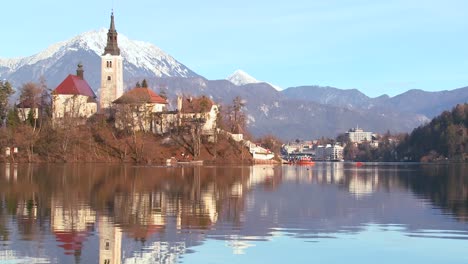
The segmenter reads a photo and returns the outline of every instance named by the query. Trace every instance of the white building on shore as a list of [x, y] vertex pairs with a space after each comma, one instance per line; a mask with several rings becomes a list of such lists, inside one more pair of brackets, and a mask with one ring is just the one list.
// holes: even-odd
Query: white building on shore
[[343, 150], [344, 148], [340, 145], [334, 144], [336, 145], [327, 144], [326, 146], [320, 145], [316, 148], [315, 156], [316, 160], [321, 160], [338, 161], [343, 160]]
[[351, 142], [353, 143], [357, 143], [359, 144], [365, 141], [370, 142], [372, 141], [372, 132], [366, 132], [362, 129], [358, 127], [357, 127], [349, 130], [346, 134]]

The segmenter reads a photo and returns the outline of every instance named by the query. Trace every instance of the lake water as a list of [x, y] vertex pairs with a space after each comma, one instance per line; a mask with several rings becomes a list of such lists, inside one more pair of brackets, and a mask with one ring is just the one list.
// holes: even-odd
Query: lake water
[[365, 164], [359, 168], [352, 163], [318, 163], [312, 167], [288, 166], [211, 166], [189, 167], [141, 167], [97, 164], [77, 165], [0, 165], [0, 263], [294, 263], [468, 263], [468, 164], [438, 165], [412, 164]]

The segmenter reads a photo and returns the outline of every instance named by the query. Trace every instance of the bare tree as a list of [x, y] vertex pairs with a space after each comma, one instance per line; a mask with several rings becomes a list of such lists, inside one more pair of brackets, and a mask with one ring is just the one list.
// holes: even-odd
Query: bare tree
[[128, 143], [133, 155], [136, 162], [140, 162], [142, 158], [143, 148], [144, 150], [144, 144], [140, 142], [139, 134], [142, 133], [151, 132], [152, 112], [152, 106], [143, 101], [138, 98], [126, 98], [130, 101], [126, 102], [122, 102], [117, 105], [118, 109], [116, 117], [116, 122], [118, 127], [124, 131], [126, 135], [131, 135], [131, 142]]
[[225, 118], [224, 118], [227, 124], [230, 131], [230, 132], [235, 133], [245, 133], [246, 131], [246, 117], [244, 113], [243, 114], [243, 109], [245, 106], [245, 101], [240, 97], [238, 96], [233, 99], [232, 105], [228, 105], [226, 109]]
[[39, 109], [41, 101], [42, 93], [42, 89], [41, 85], [33, 82], [29, 82], [22, 85], [20, 89], [20, 95], [19, 99], [21, 104], [23, 108], [29, 108], [29, 112], [23, 111], [19, 112], [22, 116], [22, 120], [26, 120], [30, 122], [33, 127], [33, 131], [35, 131], [37, 126], [37, 122], [39, 113]]

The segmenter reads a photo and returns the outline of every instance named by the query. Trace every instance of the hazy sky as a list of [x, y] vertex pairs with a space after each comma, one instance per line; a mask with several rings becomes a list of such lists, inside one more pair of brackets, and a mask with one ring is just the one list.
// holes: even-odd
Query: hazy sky
[[241, 69], [258, 79], [270, 82], [285, 88], [293, 86], [308, 85], [332, 86], [345, 89], [356, 88], [370, 96], [385, 94], [394, 95], [410, 89], [443, 90], [468, 86], [468, 0], [433, 1], [429, 0], [291, 0], [287, 1], [257, 0], [218, 1], [210, 0], [191, 1], [129, 0], [47, 0], [35, 1], [18, 0], [13, 1], [2, 1], [0, 8], [2, 41], [0, 47], [0, 57], [5, 58], [32, 55], [59, 41], [63, 41], [83, 32], [108, 27], [111, 10], [114, 6], [117, 31], [132, 39], [150, 42], [161, 48], [199, 74], [209, 79], [223, 79], [237, 69]]

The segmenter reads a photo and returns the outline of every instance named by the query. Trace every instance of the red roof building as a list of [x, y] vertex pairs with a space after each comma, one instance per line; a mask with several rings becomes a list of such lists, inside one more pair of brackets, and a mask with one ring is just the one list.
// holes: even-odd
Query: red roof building
[[187, 98], [178, 98], [179, 102], [178, 103], [178, 110], [182, 113], [186, 114], [191, 113], [205, 113], [210, 112], [214, 103], [211, 99], [205, 96], [200, 96], [202, 97], [194, 98], [191, 97]]
[[137, 87], [125, 93], [119, 98], [112, 103], [119, 104], [140, 104], [144, 103], [155, 104], [168, 104], [167, 100], [158, 95], [154, 92], [148, 88], [142, 87]]
[[97, 111], [96, 95], [84, 78], [84, 73], [83, 66], [79, 64], [75, 75], [68, 75], [57, 87], [52, 93], [52, 119], [57, 120], [67, 117], [74, 117], [84, 120], [94, 115]]
[[115, 106], [115, 127], [122, 129], [127, 129], [135, 131], [153, 131], [154, 126], [152, 118], [153, 114], [165, 112], [168, 103], [167, 100], [158, 95], [147, 87], [136, 87], [124, 94], [113, 102]]
[[86, 80], [83, 79], [78, 76], [70, 74], [66, 77], [64, 81], [61, 82], [53, 92], [54, 94], [69, 95], [82, 95], [87, 96], [92, 98], [96, 98], [96, 96], [94, 92], [89, 85]]

